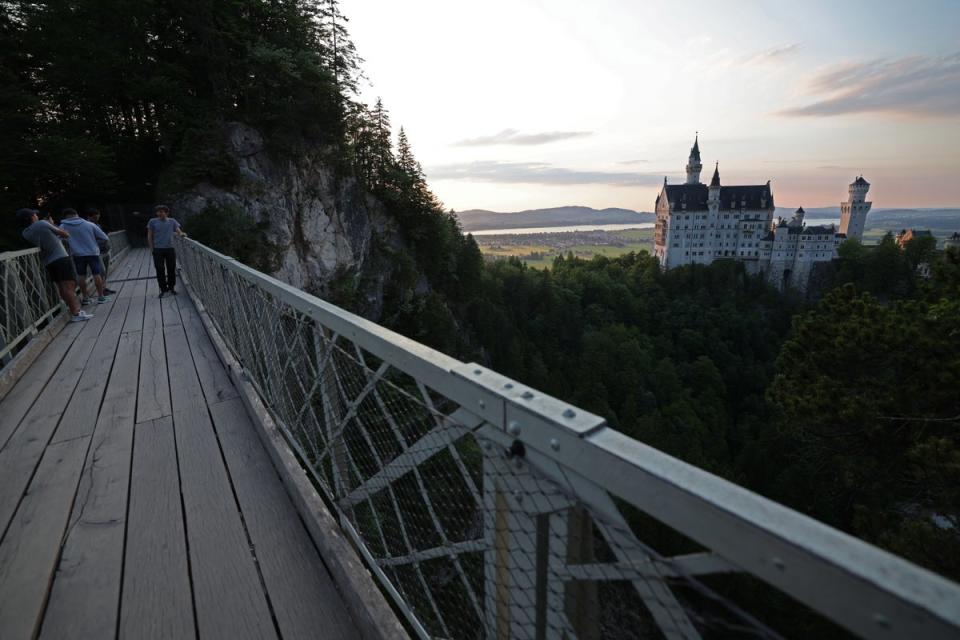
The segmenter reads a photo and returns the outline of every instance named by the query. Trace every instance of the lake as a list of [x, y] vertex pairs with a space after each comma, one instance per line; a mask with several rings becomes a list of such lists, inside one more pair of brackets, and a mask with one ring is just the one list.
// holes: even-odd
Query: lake
[[617, 231], [631, 229], [648, 229], [654, 227], [654, 223], [630, 223], [628, 224], [575, 225], [567, 226], [543, 227], [513, 228], [505, 229], [489, 229], [465, 232], [476, 236], [499, 235], [520, 235], [544, 233], [554, 233], [588, 231]]
[[[537, 227], [479, 230], [467, 232], [475, 236], [504, 235], [520, 235], [591, 231], [618, 231], [632, 229], [649, 229], [654, 228], [654, 223], [630, 223], [624, 224], [576, 225], [548, 227]], [[809, 225], [816, 225], [839, 224], [839, 219], [833, 218], [811, 218], [804, 221]]]

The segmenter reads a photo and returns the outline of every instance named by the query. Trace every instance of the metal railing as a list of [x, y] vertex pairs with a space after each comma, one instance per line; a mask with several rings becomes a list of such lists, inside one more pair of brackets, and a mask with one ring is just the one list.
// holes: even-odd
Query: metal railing
[[[53, 319], [65, 308], [40, 259], [38, 248], [0, 253], [0, 368], [7, 364], [18, 351], [47, 323]], [[111, 264], [115, 264], [130, 248], [125, 230], [109, 233]], [[93, 285], [88, 282], [88, 290]]]
[[845, 630], [864, 637], [955, 638], [960, 634], [960, 587], [950, 581], [614, 431], [602, 419], [477, 365], [460, 362], [249, 268], [194, 241], [179, 242], [181, 261], [191, 293], [201, 302], [359, 550], [417, 636], [452, 638], [778, 637], [782, 634], [809, 637], [845, 635]]
[[58, 313], [62, 307], [55, 287], [50, 281], [39, 255], [39, 249], [33, 249], [0, 253], [0, 338], [0, 367], [4, 366], [31, 337], [35, 335], [40, 327]]
[[109, 258], [112, 263], [116, 263], [119, 259], [123, 257], [130, 247], [130, 245], [126, 231], [118, 231], [110, 232], [108, 235], [110, 242]]

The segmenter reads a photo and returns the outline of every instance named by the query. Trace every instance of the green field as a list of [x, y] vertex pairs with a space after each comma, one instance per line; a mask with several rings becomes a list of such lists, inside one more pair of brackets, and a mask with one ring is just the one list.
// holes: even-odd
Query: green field
[[[596, 255], [603, 255], [609, 257], [615, 257], [632, 252], [653, 251], [653, 229], [633, 229], [615, 232], [617, 236], [628, 241], [622, 246], [617, 246], [584, 244], [560, 247], [552, 247], [548, 245], [539, 244], [499, 246], [480, 246], [484, 255], [502, 258], [514, 256], [519, 257], [528, 265], [535, 268], [549, 268], [557, 256], [561, 254], [573, 253], [577, 257], [590, 258]], [[526, 257], [533, 253], [540, 253], [544, 257], [537, 259], [533, 259]]]

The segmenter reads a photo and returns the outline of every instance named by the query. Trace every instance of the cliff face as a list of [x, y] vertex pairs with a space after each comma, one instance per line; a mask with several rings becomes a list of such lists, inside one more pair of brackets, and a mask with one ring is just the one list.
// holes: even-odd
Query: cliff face
[[366, 284], [364, 314], [377, 317], [381, 306], [383, 282], [387, 274], [371, 274], [369, 269], [376, 235], [389, 246], [401, 242], [396, 227], [377, 200], [365, 192], [354, 178], [338, 178], [317, 150], [307, 149], [285, 151], [282, 156], [270, 152], [259, 132], [242, 124], [231, 124], [227, 131], [227, 153], [238, 169], [239, 180], [229, 188], [202, 182], [171, 197], [175, 210], [188, 228], [192, 217], [210, 215], [228, 209], [241, 212], [258, 224], [263, 239], [269, 246], [271, 275], [292, 285], [323, 297], [337, 278], [346, 275], [363, 276]]

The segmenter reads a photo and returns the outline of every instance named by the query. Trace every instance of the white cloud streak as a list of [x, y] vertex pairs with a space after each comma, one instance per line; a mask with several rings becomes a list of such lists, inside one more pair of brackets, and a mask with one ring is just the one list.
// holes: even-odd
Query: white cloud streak
[[654, 186], [662, 183], [663, 176], [650, 173], [620, 172], [576, 170], [544, 163], [525, 162], [475, 161], [471, 162], [442, 165], [429, 168], [426, 172], [430, 180], [456, 180], [495, 183], [555, 185], [575, 185], [598, 184], [613, 186]]
[[586, 131], [557, 131], [525, 134], [513, 129], [504, 129], [496, 134], [461, 140], [455, 143], [454, 146], [468, 146], [468, 147], [501, 145], [532, 146], [542, 145], [563, 140], [591, 136], [594, 132]]
[[938, 57], [910, 56], [894, 60], [880, 59], [864, 62], [843, 64], [824, 69], [810, 81], [810, 95], [823, 95], [822, 99], [809, 104], [780, 111], [780, 115], [795, 117], [825, 117], [861, 113], [883, 113], [922, 118], [960, 117], [960, 52]]

